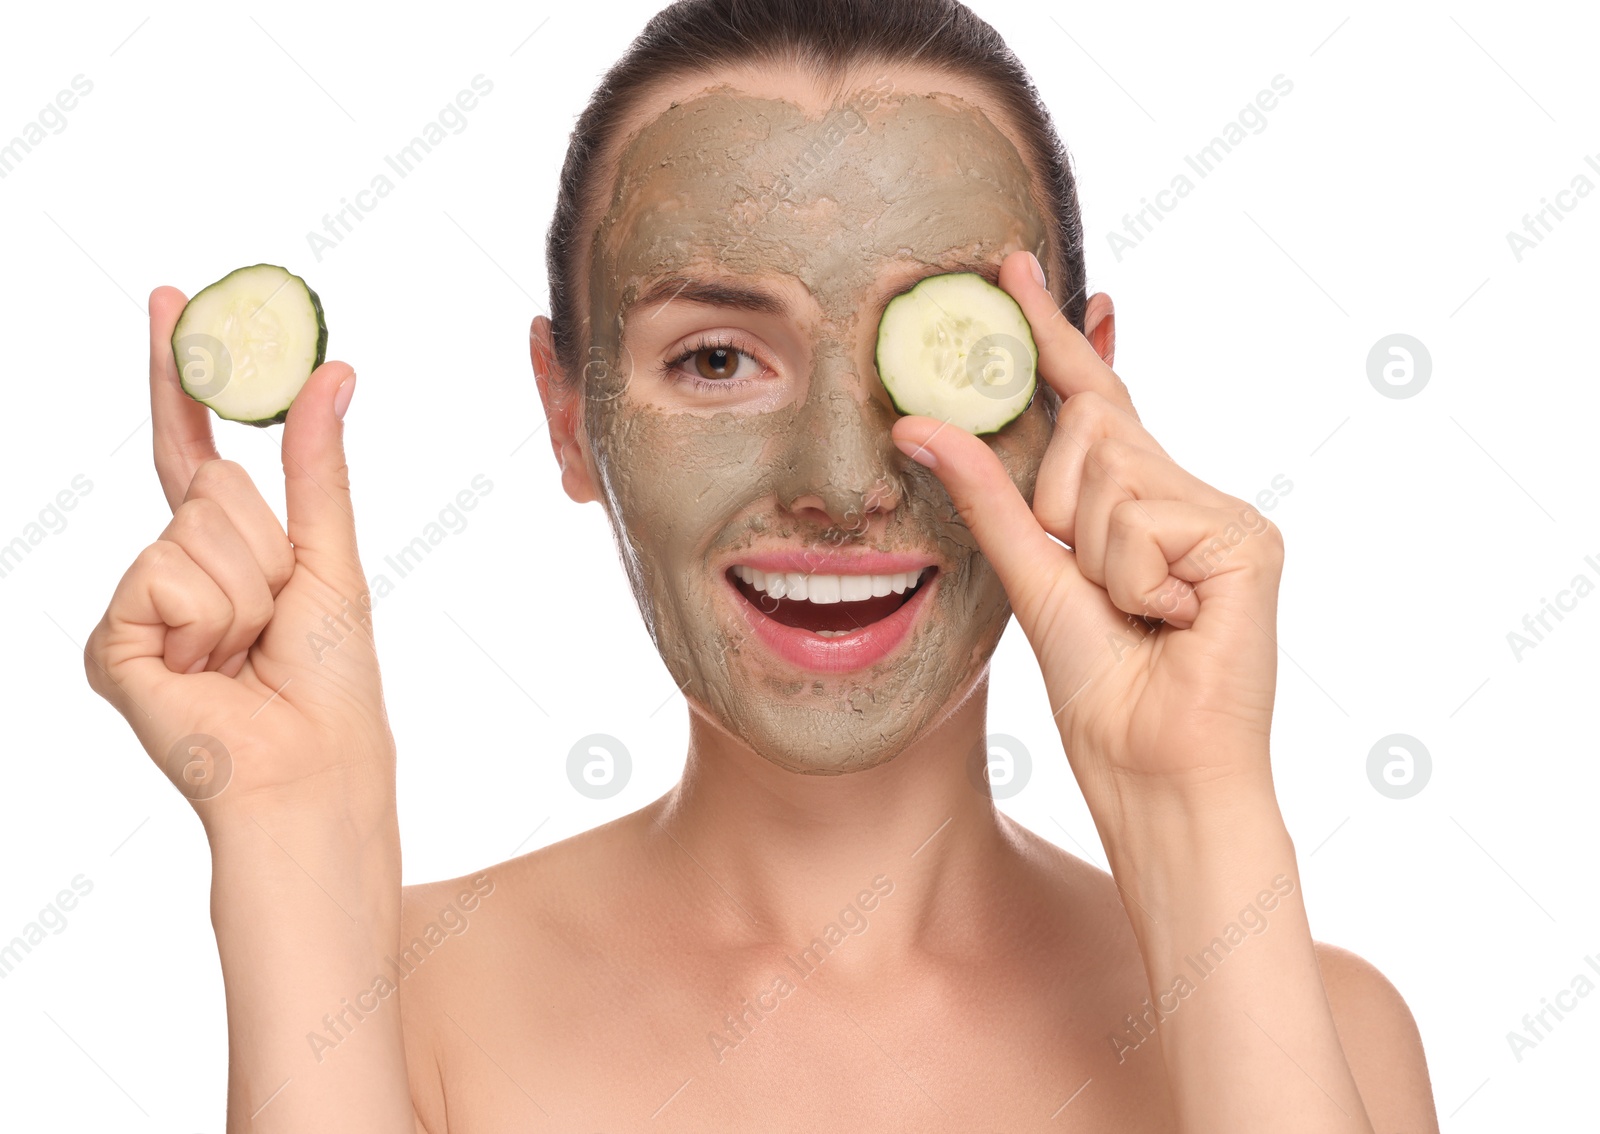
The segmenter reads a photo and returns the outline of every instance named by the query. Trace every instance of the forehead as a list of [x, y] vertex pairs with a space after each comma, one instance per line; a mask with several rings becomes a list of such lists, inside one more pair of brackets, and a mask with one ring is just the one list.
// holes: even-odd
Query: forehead
[[701, 80], [658, 91], [632, 115], [612, 163], [613, 179], [589, 248], [594, 310], [612, 314], [650, 280], [697, 265], [751, 275], [778, 272], [798, 277], [829, 314], [843, 314], [898, 261], [927, 265], [1000, 259], [1012, 247], [1033, 249], [1046, 263], [1047, 226], [1035, 200], [1036, 184], [1006, 122], [970, 84], [904, 72], [885, 72], [840, 85], [839, 93], [826, 95], [795, 75]]

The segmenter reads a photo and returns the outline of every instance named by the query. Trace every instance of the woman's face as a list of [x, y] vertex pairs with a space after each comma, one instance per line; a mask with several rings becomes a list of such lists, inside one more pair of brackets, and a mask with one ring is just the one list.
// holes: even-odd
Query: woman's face
[[[889, 432], [896, 415], [874, 367], [875, 337], [884, 303], [927, 275], [965, 268], [993, 276], [1004, 256], [1020, 247], [1051, 263], [1047, 225], [1032, 196], [1029, 170], [1007, 135], [951, 82], [929, 78], [910, 90], [904, 72], [893, 72], [826, 104], [798, 77], [689, 82], [656, 100], [618, 152], [614, 191], [601, 210], [586, 271], [591, 333], [582, 412], [591, 465], [642, 613], [669, 670], [696, 708], [766, 758], [794, 771], [831, 775], [870, 767], [898, 756], [954, 707], [983, 670], [1010, 615], [1004, 591], [935, 476], [897, 451]], [[1028, 500], [1050, 435], [1054, 403], [1042, 393], [1024, 415], [987, 440]], [[739, 578], [749, 566], [807, 580], [808, 599], [776, 598]], [[921, 578], [914, 590], [837, 603], [811, 601], [872, 591], [870, 574]]]

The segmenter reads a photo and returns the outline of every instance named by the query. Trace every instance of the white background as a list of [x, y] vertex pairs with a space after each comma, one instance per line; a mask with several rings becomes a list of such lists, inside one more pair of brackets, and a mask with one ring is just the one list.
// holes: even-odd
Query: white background
[[[629, 813], [669, 789], [681, 769], [687, 714], [640, 625], [599, 507], [574, 507], [560, 492], [527, 356], [527, 323], [547, 306], [543, 244], [568, 131], [598, 78], [658, 5], [641, 3], [384, 8], [286, 2], [254, 11], [42, 4], [4, 17], [0, 140], [10, 137], [81, 73], [94, 89], [0, 184], [1, 295], [11, 404], [0, 460], [0, 543], [17, 535], [79, 473], [94, 487], [0, 585], [6, 765], [0, 828], [0, 941], [9, 940], [80, 873], [94, 889], [0, 984], [0, 1096], [29, 1129], [221, 1130], [226, 1019], [207, 905], [208, 851], [193, 813], [83, 677], [80, 649], [124, 569], [170, 518], [149, 459], [145, 299], [161, 283], [193, 292], [237, 266], [267, 260], [307, 276], [328, 310], [330, 351], [362, 374], [346, 428], [361, 546], [370, 576], [481, 472], [493, 490], [375, 612], [394, 729], [407, 883], [459, 875]], [[1255, 5], [1203, 11], [1145, 3], [1061, 9], [979, 0], [1035, 76], [1077, 163], [1092, 285], [1118, 301], [1119, 366], [1151, 431], [1188, 470], [1247, 500], [1281, 474], [1294, 485], [1269, 514], [1287, 535], [1274, 763], [1318, 938], [1367, 956], [1399, 986], [1420, 1024], [1444, 1128], [1463, 1132], [1592, 1125], [1600, 995], [1590, 996], [1519, 1062], [1505, 1037], [1600, 954], [1594, 809], [1600, 794], [1592, 711], [1600, 598], [1588, 597], [1519, 661], [1506, 636], [1580, 574], [1600, 583], [1591, 439], [1600, 401], [1593, 329], [1600, 192], [1584, 199], [1520, 262], [1505, 237], [1600, 156], [1593, 16], [1587, 5]], [[996, 657], [991, 727], [1028, 745], [1034, 773], [1004, 810], [1097, 865], [1105, 861], [1057, 741], [1031, 652], [1013, 627]], [[306, 238], [479, 73], [495, 84], [466, 120], [337, 247], [315, 259]], [[633, 754], [633, 779], [611, 800], [585, 799], [565, 779], [567, 748], [595, 731], [618, 736]], [[1416, 737], [1432, 755], [1431, 779], [1411, 799], [1388, 799], [1368, 782], [1368, 750], [1393, 732]], [[1372, 344], [1399, 331], [1426, 344], [1433, 376], [1416, 397], [1382, 397], [1366, 375]], [[1294, 89], [1205, 180], [1183, 164], [1280, 73]], [[222, 454], [244, 463], [282, 514], [277, 431], [216, 423]], [[1198, 184], [1146, 239], [1118, 258], [1106, 236], [1181, 171]]]

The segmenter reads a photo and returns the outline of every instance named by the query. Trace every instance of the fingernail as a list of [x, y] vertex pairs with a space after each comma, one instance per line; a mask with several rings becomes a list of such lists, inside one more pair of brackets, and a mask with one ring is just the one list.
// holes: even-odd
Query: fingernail
[[195, 662], [186, 672], [188, 674], [194, 674], [203, 670], [208, 662], [210, 656], [209, 653]]
[[1046, 277], [1041, 265], [1036, 256], [1031, 251], [1027, 253], [1031, 267], [1033, 276], [1041, 287], [1046, 287]]
[[932, 451], [917, 443], [896, 438], [895, 443], [902, 453], [931, 469], [937, 468], [937, 457]]
[[356, 379], [356, 375], [353, 371], [337, 388], [333, 404], [333, 408], [336, 418], [340, 419], [344, 417], [352, 397]]
[[233, 673], [228, 673], [233, 666], [246, 656], [247, 650], [241, 650], [231, 657], [218, 668], [218, 672], [226, 674], [230, 676], [237, 676]]

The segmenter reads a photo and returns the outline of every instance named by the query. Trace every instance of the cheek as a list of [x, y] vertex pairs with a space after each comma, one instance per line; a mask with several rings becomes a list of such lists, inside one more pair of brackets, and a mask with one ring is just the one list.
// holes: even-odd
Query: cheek
[[1042, 463], [1053, 434], [1054, 422], [1041, 394], [1025, 414], [1008, 428], [999, 439], [991, 439], [990, 443], [1020, 493], [1031, 505]]
[[605, 494], [628, 540], [639, 555], [666, 558], [681, 567], [711, 542], [760, 487], [762, 438], [742, 422], [730, 427], [729, 419], [670, 414], [626, 402], [601, 411], [594, 442]]

